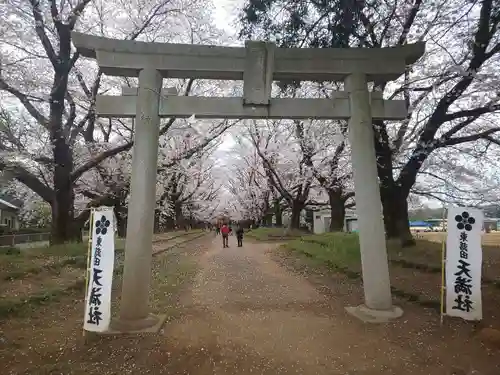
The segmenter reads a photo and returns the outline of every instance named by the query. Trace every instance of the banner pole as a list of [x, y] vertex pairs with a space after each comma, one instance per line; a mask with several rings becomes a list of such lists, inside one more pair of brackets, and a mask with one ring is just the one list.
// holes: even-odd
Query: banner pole
[[440, 316], [440, 324], [442, 327], [444, 319], [445, 311], [444, 311], [446, 283], [445, 275], [446, 253], [446, 241], [447, 231], [445, 232], [446, 209], [443, 204], [442, 225], [443, 235], [442, 239], [441, 258], [441, 264], [442, 262], [441, 271], [441, 293]]
[[[90, 275], [89, 275], [92, 246], [93, 221], [94, 215], [94, 208], [91, 208], [90, 214], [89, 217], [89, 233], [88, 244], [87, 261], [87, 265], [85, 275], [85, 295], [84, 302], [85, 300], [84, 310], [84, 312], [86, 308], [88, 289], [89, 281]], [[86, 333], [85, 329], [83, 329], [83, 336], [85, 337]]]

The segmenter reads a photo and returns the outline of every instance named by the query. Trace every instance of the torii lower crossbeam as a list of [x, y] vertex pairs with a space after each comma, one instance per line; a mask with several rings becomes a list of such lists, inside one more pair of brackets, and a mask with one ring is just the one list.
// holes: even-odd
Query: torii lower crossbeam
[[[209, 97], [191, 97], [171, 95], [165, 95], [160, 98], [159, 113], [160, 118], [190, 118], [193, 114], [200, 119], [207, 118], [246, 119], [350, 119], [351, 112], [348, 92], [336, 92], [331, 99], [317, 99], [271, 98], [268, 105], [245, 105], [243, 98]], [[97, 113], [102, 117], [135, 118], [136, 110], [137, 96], [128, 95], [118, 96], [109, 96], [103, 95], [96, 98]], [[371, 93], [371, 110], [373, 119], [400, 120], [407, 116], [406, 103], [401, 100], [383, 100], [379, 93]]]

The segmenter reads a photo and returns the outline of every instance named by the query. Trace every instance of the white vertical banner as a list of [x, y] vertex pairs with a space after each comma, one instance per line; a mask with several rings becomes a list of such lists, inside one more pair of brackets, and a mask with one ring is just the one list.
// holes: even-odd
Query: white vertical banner
[[108, 330], [111, 318], [111, 295], [114, 265], [114, 237], [115, 233], [114, 216], [114, 212], [112, 207], [100, 207], [94, 210], [94, 218], [92, 223], [90, 223], [90, 230], [92, 234], [92, 240], [90, 252], [89, 275], [85, 304], [84, 330], [88, 331], [101, 332]]
[[466, 320], [482, 320], [481, 278], [482, 256], [481, 240], [483, 221], [483, 213], [480, 209], [459, 207], [449, 207], [448, 211], [447, 226], [446, 261], [445, 273], [446, 277], [446, 315], [460, 317]]

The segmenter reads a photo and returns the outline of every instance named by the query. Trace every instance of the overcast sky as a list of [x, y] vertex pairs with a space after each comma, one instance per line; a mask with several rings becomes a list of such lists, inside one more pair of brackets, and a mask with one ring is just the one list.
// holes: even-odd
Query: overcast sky
[[244, 0], [212, 0], [214, 5], [214, 17], [216, 24], [220, 29], [224, 30], [231, 36], [236, 36], [237, 31], [234, 26], [238, 11], [243, 6]]

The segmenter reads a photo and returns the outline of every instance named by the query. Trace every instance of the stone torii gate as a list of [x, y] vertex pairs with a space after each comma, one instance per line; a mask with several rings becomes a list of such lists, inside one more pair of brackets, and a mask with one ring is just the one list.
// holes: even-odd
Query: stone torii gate
[[[200, 118], [267, 119], [349, 119], [349, 140], [352, 150], [356, 204], [358, 218], [365, 302], [362, 306], [345, 308], [352, 314], [366, 321], [382, 321], [401, 316], [402, 310], [392, 304], [385, 235], [373, 137], [372, 119], [402, 120], [406, 118], [407, 110], [404, 101], [384, 101], [379, 93], [368, 91], [368, 82], [385, 82], [396, 79], [403, 74], [407, 66], [417, 61], [424, 54], [425, 44], [421, 43], [390, 48], [370, 49], [353, 48], [349, 49], [277, 48], [272, 43], [258, 42], [247, 42], [245, 47], [231, 47], [154, 43], [110, 39], [73, 32], [73, 43], [82, 56], [97, 59], [100, 69], [107, 75], [139, 77], [139, 87], [125, 90], [122, 96], [97, 96], [97, 116], [108, 117], [135, 118], [135, 127], [130, 200], [129, 204], [124, 275], [119, 320], [113, 323], [116, 330], [128, 332], [160, 329], [162, 318], [150, 314], [149, 295], [152, 254], [153, 219], [160, 116], [186, 118], [195, 115]], [[162, 88], [162, 78], [187, 78], [244, 81], [244, 97], [193, 97], [177, 96], [175, 91]], [[331, 99], [271, 98], [271, 83], [276, 80], [313, 81], [333, 81], [344, 82], [345, 91], [336, 92]]]

